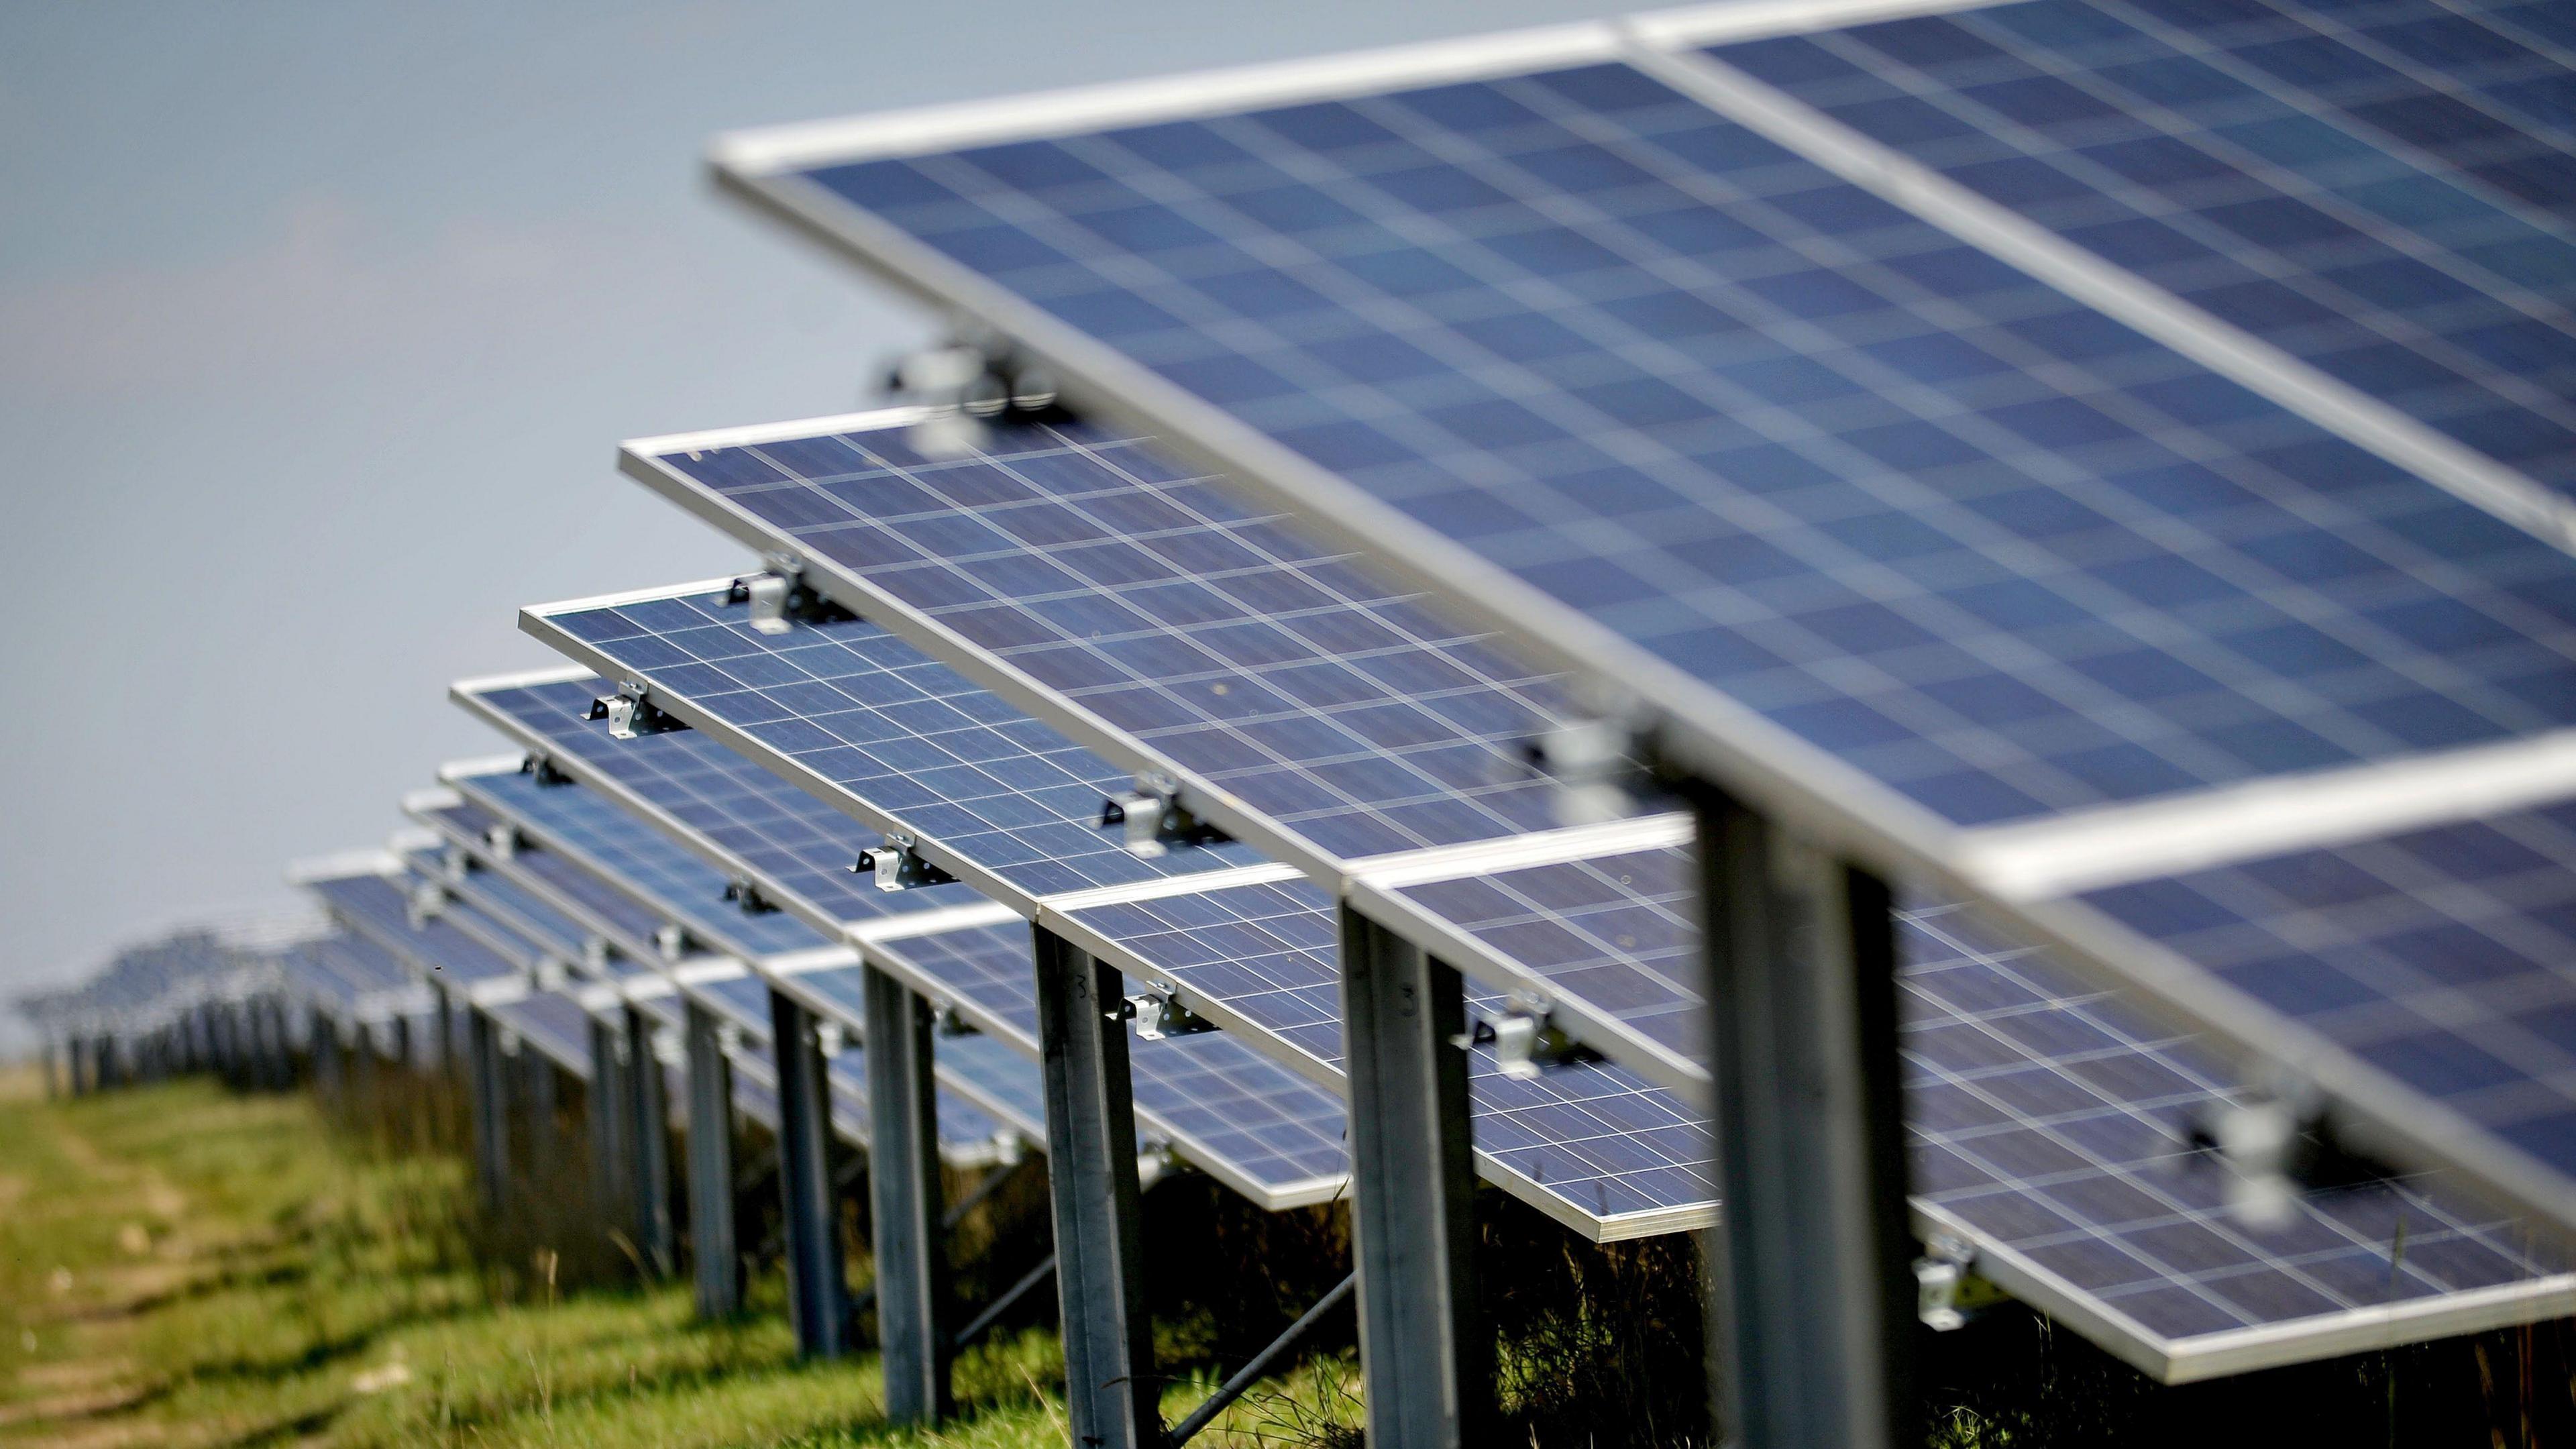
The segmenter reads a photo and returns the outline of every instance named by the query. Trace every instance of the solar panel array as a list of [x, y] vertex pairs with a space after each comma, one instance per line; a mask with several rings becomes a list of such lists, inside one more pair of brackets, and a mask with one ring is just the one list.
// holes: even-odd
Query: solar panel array
[[[459, 702], [599, 787], [621, 813], [674, 827], [701, 851], [689, 864], [719, 880], [727, 870], [747, 871], [813, 931], [889, 919], [888, 902], [955, 909], [981, 901], [963, 886], [928, 887], [888, 895], [849, 871], [848, 862], [881, 838], [800, 793], [778, 794], [777, 781], [694, 730], [613, 742], [586, 714], [605, 682], [460, 684]], [[1342, 1189], [1341, 1104], [1330, 1092], [1288, 1076], [1236, 1041], [1215, 1036], [1133, 1043], [1130, 1060], [1144, 1136], [1163, 1136], [1187, 1158], [1254, 1200], [1275, 1208], [1327, 1200]], [[980, 925], [868, 943], [867, 954], [937, 1000], [955, 1003], [1017, 1055], [1015, 1075], [977, 1073], [978, 1100], [1016, 1105], [1021, 1122], [1044, 1123], [1027, 1060], [1037, 1054], [1028, 927]], [[854, 1027], [864, 1024], [856, 972], [795, 965], [776, 978], [809, 1005]], [[523, 823], [539, 838], [552, 838], [536, 816], [586, 789], [534, 785], [532, 777], [492, 774], [459, 778], [460, 788], [498, 787], [530, 810]], [[975, 1038], [947, 1038], [933, 1057], [944, 1068], [989, 1054]], [[749, 769], [761, 778], [728, 791], [733, 769]], [[999, 969], [987, 951], [1002, 948], [1013, 965]]]
[[[1318, 64], [1189, 85], [748, 135], [719, 144], [720, 170], [905, 284], [991, 322], [1073, 380], [1078, 402], [1161, 429], [1220, 485], [1285, 510], [1555, 660], [1641, 699], [1667, 752], [1900, 873], [1954, 871], [1979, 831], [2319, 773], [2394, 770], [2476, 747], [2542, 746], [2576, 716], [2576, 561], [2564, 548], [2567, 238], [2550, 179], [2566, 174], [2568, 54], [2541, 8], [2040, 0], [1799, 40], [1766, 39], [1719, 15], [1570, 30], [1388, 63]], [[2521, 1075], [2498, 1102], [2374, 1047], [2403, 1032], [2530, 1035], [2531, 1022], [2422, 1019], [2426, 1004], [2497, 1009], [2466, 966], [2440, 962], [2420, 992], [2340, 1014], [2272, 1009], [2168, 938], [2160, 951], [2064, 903], [2020, 913], [2080, 966], [2159, 993], [2167, 1007], [2261, 1056], [2292, 1060], [2349, 1116], [2423, 1159], [2456, 1162], [2531, 1209], [2576, 1223], [2575, 1093], [2561, 1075]], [[808, 450], [782, 469], [750, 438], [653, 450], [702, 514], [739, 517], [730, 494], [775, 494], [778, 524], [837, 541], [850, 498], [917, 460]], [[1003, 455], [1097, 449], [1133, 435], [1104, 425], [992, 435]]]
[[[1282, 1013], [1280, 993], [1259, 990], [1243, 1001], [1201, 986], [1193, 973], [1219, 932], [1171, 929], [1166, 918], [1235, 896], [1212, 871], [1250, 858], [1239, 846], [1198, 847], [1139, 857], [1100, 823], [1099, 803], [1124, 777], [1060, 735], [865, 621], [812, 622], [779, 636], [751, 628], [747, 605], [686, 585], [667, 596], [537, 608], [522, 615], [528, 628], [593, 669], [645, 681], [656, 703], [777, 771], [841, 800], [856, 817], [884, 829], [917, 824], [923, 853], [1034, 916], [1057, 894], [1203, 875], [1202, 888], [1129, 903], [1064, 908], [1062, 929], [1075, 943], [1140, 980], [1178, 985], [1191, 1005], [1336, 1093], [1342, 1088], [1330, 899], [1299, 881], [1276, 888], [1298, 893], [1284, 910], [1313, 948], [1279, 955], [1303, 1005]], [[1489, 1061], [1473, 1074], [1477, 1116], [1496, 1125], [1480, 1137], [1481, 1161], [1501, 1184], [1587, 1234], [1621, 1236], [1672, 1230], [1710, 1220], [1715, 1196], [1706, 1129], [1666, 1093], [1609, 1064], [1577, 1064], [1525, 1083], [1502, 1076]], [[974, 719], [972, 756], [908, 754], [887, 714], [915, 696], [922, 677], [938, 680], [939, 719]], [[1031, 841], [1060, 842], [1079, 868], [1031, 853]], [[959, 824], [964, 841], [933, 835], [930, 821]], [[682, 738], [665, 733], [610, 748]], [[884, 796], [904, 802], [899, 818]]]
[[[649, 873], [619, 888], [612, 878], [592, 876], [593, 894], [646, 889], [646, 880], [683, 887], [684, 904], [672, 912], [700, 940], [721, 940], [735, 917], [761, 923], [746, 934], [799, 952], [829, 951], [829, 943], [789, 918], [775, 913], [748, 917], [721, 900], [722, 878], [595, 794], [573, 784], [541, 785], [524, 770], [490, 767], [447, 771], [453, 788], [488, 793], [489, 806], [466, 800], [457, 807], [475, 813], [441, 822], [459, 830], [458, 846], [477, 850], [482, 865], [460, 889], [511, 883], [514, 875], [544, 857], [566, 821], [586, 851], [613, 859], [647, 861]], [[968, 1048], [938, 1054], [942, 1140], [952, 1147], [986, 1151], [1005, 1121], [1017, 1135], [1034, 1141], [1043, 1137], [1043, 1110], [1028, 1110], [1039, 1094], [1037, 1074], [1027, 1061], [1013, 1054]], [[751, 1042], [769, 1041], [769, 978], [741, 968], [710, 970], [712, 962], [702, 959], [663, 963], [679, 993], [715, 1009]], [[530, 838], [524, 847], [503, 858], [488, 853], [489, 826], [497, 821]], [[856, 1103], [865, 1101], [864, 1080], [853, 1060], [835, 1063], [840, 1089]], [[656, 927], [645, 928], [640, 960], [655, 961]], [[828, 1013], [854, 1032], [864, 1024], [856, 1010]], [[755, 969], [769, 965], [774, 953], [744, 953]], [[611, 957], [620, 979], [631, 982], [636, 969]]]

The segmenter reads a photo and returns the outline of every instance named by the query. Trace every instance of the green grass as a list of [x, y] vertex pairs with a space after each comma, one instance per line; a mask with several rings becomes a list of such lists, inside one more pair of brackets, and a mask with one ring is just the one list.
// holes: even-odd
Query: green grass
[[[461, 1167], [447, 1158], [382, 1157], [332, 1135], [304, 1095], [235, 1097], [198, 1082], [128, 1090], [70, 1103], [41, 1102], [23, 1078], [0, 1090], [0, 1445], [663, 1446], [930, 1444], [996, 1449], [1063, 1443], [1059, 1354], [1052, 1334], [1032, 1332], [974, 1349], [958, 1364], [959, 1419], [928, 1433], [884, 1426], [873, 1359], [801, 1365], [775, 1312], [715, 1326], [694, 1322], [685, 1287], [558, 1294], [541, 1265], [476, 1263], [467, 1249]], [[1346, 1356], [1314, 1362], [1251, 1395], [1197, 1443], [1240, 1446], [1345, 1440], [1356, 1409]], [[1174, 1386], [1165, 1409], [1175, 1419], [1207, 1390], [1204, 1381]]]

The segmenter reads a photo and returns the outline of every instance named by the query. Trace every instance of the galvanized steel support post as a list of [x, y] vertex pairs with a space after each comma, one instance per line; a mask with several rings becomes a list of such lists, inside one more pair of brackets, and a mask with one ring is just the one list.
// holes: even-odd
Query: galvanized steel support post
[[477, 1186], [485, 1209], [497, 1212], [503, 1206], [509, 1177], [509, 1097], [506, 1072], [495, 1027], [487, 1015], [464, 1004]]
[[872, 1188], [876, 1315], [884, 1381], [885, 1415], [893, 1423], [933, 1423], [951, 1413], [949, 1336], [943, 1322], [947, 1283], [933, 1068], [933, 1022], [930, 1007], [900, 981], [870, 966], [864, 969], [865, 1038], [871, 1126], [869, 1163]]
[[668, 1091], [654, 1023], [630, 1004], [624, 1008], [631, 1126], [628, 1133], [636, 1247], [649, 1275], [658, 1280], [668, 1278], [675, 1270], [678, 1256], [670, 1184]]
[[814, 1016], [793, 999], [773, 990], [770, 994], [774, 1061], [778, 1087], [780, 1172], [786, 1228], [786, 1257], [791, 1311], [799, 1352], [806, 1357], [838, 1357], [850, 1351], [849, 1303], [831, 1151], [833, 1143], [826, 1062], [816, 1041]]
[[1088, 1449], [1149, 1449], [1161, 1440], [1149, 1325], [1143, 1300], [1135, 1130], [1119, 974], [1042, 928], [1035, 928], [1035, 966], [1062, 1335], [1067, 1372], [1067, 1406], [1072, 1442]]
[[1491, 1359], [1479, 1322], [1472, 1267], [1474, 1171], [1463, 986], [1457, 973], [1397, 935], [1345, 906], [1340, 919], [1342, 996], [1349, 1077], [1353, 1252], [1359, 1281], [1361, 1350], [1370, 1443], [1383, 1449], [1472, 1445], [1491, 1396]]
[[1920, 1441], [1910, 1366], [1915, 1322], [1901, 1114], [1892, 902], [1884, 882], [1797, 842], [1724, 794], [1703, 786], [1693, 792], [1699, 852], [1724, 1227], [1711, 1300], [1712, 1371], [1723, 1438], [1756, 1449], [1828, 1444], [1873, 1449]]
[[594, 1207], [609, 1224], [623, 1224], [630, 1220], [629, 1208], [634, 1176], [631, 1165], [632, 1092], [628, 1080], [628, 1047], [623, 1024], [591, 1016], [587, 1024], [592, 1070], [585, 1122], [591, 1157], [590, 1175]]
[[687, 1132], [690, 1233], [697, 1307], [702, 1318], [717, 1319], [739, 1312], [742, 1302], [741, 1274], [736, 1232], [731, 1064], [724, 1051], [722, 1027], [712, 1012], [691, 1000], [686, 1007], [688, 1119]]

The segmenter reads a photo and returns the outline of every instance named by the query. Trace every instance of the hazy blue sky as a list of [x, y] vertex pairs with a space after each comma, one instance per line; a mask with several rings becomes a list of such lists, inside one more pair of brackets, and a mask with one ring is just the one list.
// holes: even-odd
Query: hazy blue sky
[[0, 633], [0, 995], [94, 967], [113, 947], [192, 917], [290, 901], [279, 875], [288, 858], [377, 843], [440, 761], [502, 748], [442, 699], [448, 679], [549, 662], [512, 624], [518, 604], [727, 572], [744, 556], [613, 472], [620, 437], [838, 411], [861, 405], [880, 360], [925, 335], [926, 321], [705, 187], [696, 157], [716, 130], [1578, 18], [1603, 8], [1560, 0], [1310, 0], [1292, 4], [799, 4], [146, 5], [85, 0], [0, 7], [0, 14], [0, 561], [11, 588]]

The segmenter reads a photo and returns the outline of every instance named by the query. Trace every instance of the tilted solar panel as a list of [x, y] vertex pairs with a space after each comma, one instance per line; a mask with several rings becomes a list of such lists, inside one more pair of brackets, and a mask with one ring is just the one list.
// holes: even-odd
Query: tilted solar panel
[[[1311, 886], [1296, 901], [1325, 939], [1322, 954], [1299, 959], [1301, 978], [1334, 1038], [1320, 1049], [1295, 1039], [1314, 1025], [1303, 1017], [1253, 1014], [1173, 966], [1194, 959], [1203, 944], [1163, 930], [1157, 912], [1181, 911], [1229, 878], [1213, 871], [1249, 856], [1240, 846], [1189, 847], [1140, 858], [1099, 822], [1100, 783], [1089, 786], [1089, 801], [1070, 780], [1119, 781], [1104, 763], [871, 625], [857, 621], [807, 623], [782, 636], [752, 629], [745, 606], [688, 585], [661, 597], [643, 595], [526, 610], [522, 625], [589, 667], [644, 682], [657, 706], [840, 803], [878, 828], [919, 828], [922, 853], [1031, 916], [1059, 897], [1065, 932], [1085, 949], [1145, 982], [1168, 981], [1192, 996], [1189, 1003], [1331, 1090], [1341, 1089], [1330, 915]], [[1705, 1130], [1670, 1096], [1605, 1063], [1568, 1067], [1534, 1083], [1505, 1079], [1486, 1061], [1475, 1075], [1475, 1111], [1495, 1122], [1479, 1152], [1491, 1177], [1560, 1220], [1594, 1237], [1671, 1231], [1705, 1222], [1713, 1210]], [[938, 681], [940, 720], [973, 719], [971, 757], [906, 742], [891, 717], [923, 677]], [[1130, 907], [1081, 908], [1107, 883], [1146, 888], [1154, 898]], [[954, 820], [1000, 858], [984, 861], [921, 822]], [[1007, 815], [995, 803], [1029, 801], [1011, 782], [1044, 781], [1045, 804]], [[1059, 842], [1083, 864], [1076, 872], [1030, 850], [1032, 841]], [[1018, 833], [996, 828], [997, 819], [1025, 822]]]
[[[932, 908], [962, 920], [989, 921], [992, 907], [964, 886], [927, 887], [888, 894], [849, 872], [849, 861], [881, 838], [693, 730], [651, 735], [614, 743], [585, 714], [608, 683], [586, 676], [579, 680], [466, 682], [453, 693], [470, 711], [595, 785], [622, 809], [685, 841], [701, 862], [749, 874], [810, 929], [839, 935], [846, 924], [875, 922], [912, 930], [906, 905]], [[1327, 1199], [1340, 1178], [1320, 1178], [1310, 1151], [1320, 1113], [1337, 1119], [1328, 1140], [1338, 1142], [1339, 1103], [1305, 1083], [1279, 1081], [1277, 1070], [1234, 1043], [1202, 1045], [1186, 1039], [1133, 1043], [1131, 1059], [1144, 1135], [1170, 1139], [1199, 1165], [1264, 1204], [1282, 1206]], [[854, 998], [821, 991], [835, 977], [825, 974], [806, 995], [809, 1003], [852, 1025], [863, 1011]], [[1034, 988], [1026, 926], [1018, 926], [1017, 976], [1001, 984], [1033, 1010]], [[869, 943], [870, 952], [889, 953], [888, 966], [937, 950], [933, 934]], [[1202, 1130], [1211, 1103], [1235, 1103], [1226, 1133]], [[1165, 1108], [1191, 1114], [1187, 1131], [1161, 1117]], [[503, 784], [502, 789], [535, 788], [541, 806], [563, 791]], [[944, 1064], [959, 1043], [951, 1040], [933, 1058]], [[790, 972], [780, 979], [803, 985], [806, 973]], [[981, 1043], [962, 1047], [970, 1058], [984, 1051]]]
[[[1918, 1231], [1952, 1231], [1974, 1244], [1979, 1271], [2150, 1373], [2171, 1383], [2564, 1313], [2576, 1288], [2563, 1257], [2524, 1224], [2466, 1196], [2441, 1176], [2360, 1180], [2301, 1190], [2289, 1223], [2251, 1226], [2229, 1204], [2233, 1175], [2204, 1144], [2219, 1109], [2239, 1096], [2238, 1080], [2195, 1044], [2148, 1027], [2117, 999], [2083, 987], [2039, 951], [2007, 946], [1958, 907], [1915, 906], [1900, 916], [1901, 1038]], [[1686, 852], [1669, 850], [1398, 887], [1415, 911], [1516, 960], [1536, 983], [1620, 1000], [1619, 983], [1697, 959]]]
[[[761, 923], [745, 935], [770, 942], [789, 941], [794, 951], [849, 959], [817, 934], [779, 913], [746, 917], [739, 909], [721, 908], [721, 877], [592, 793], [568, 782], [542, 786], [526, 771], [500, 766], [449, 768], [450, 786], [464, 792], [494, 786], [487, 805], [464, 802], [481, 817], [441, 823], [482, 827], [455, 837], [454, 844], [475, 854], [482, 866], [460, 889], [491, 879], [508, 880], [549, 854], [539, 843], [557, 840], [556, 829], [568, 821], [587, 851], [617, 859], [643, 858], [665, 886], [676, 882], [688, 888], [693, 914], [674, 913], [702, 940], [722, 939], [700, 921], [728, 928], [735, 917]], [[1038, 1089], [1037, 1074], [1025, 1060], [969, 1050], [941, 1054], [936, 1061], [943, 1121], [948, 1144], [982, 1144], [990, 1137], [989, 1120], [1001, 1119], [1032, 1140], [1043, 1137], [1043, 1117], [1024, 1110]], [[753, 970], [770, 968], [781, 958], [773, 953], [748, 956], [751, 966], [699, 958], [671, 961], [659, 954], [654, 930], [648, 927], [640, 942], [624, 944], [638, 962], [650, 962], [681, 994], [713, 1008], [749, 1041], [766, 1042], [769, 1037], [769, 981]], [[506, 858], [492, 853], [488, 826], [503, 821], [528, 839]], [[590, 895], [651, 894], [642, 888], [592, 876]], [[634, 968], [612, 957], [624, 987], [634, 986]], [[556, 878], [589, 873], [589, 866], [572, 866]], [[845, 1016], [843, 1024], [855, 1029], [863, 1023]], [[631, 988], [620, 992], [620, 1000], [633, 1000]], [[644, 842], [641, 851], [628, 844], [629, 838]]]
[[[2407, 769], [2475, 748], [2554, 750], [2576, 715], [2576, 558], [2497, 514], [2554, 535], [2550, 523], [2457, 477], [2455, 438], [2401, 446], [2407, 415], [2311, 398], [2120, 286], [2008, 246], [1937, 205], [1897, 206], [1847, 178], [1873, 174], [1720, 66], [1645, 25], [1583, 28], [1416, 53], [732, 138], [718, 148], [726, 176], [911, 287], [987, 322], [1062, 374], [1075, 401], [1157, 429], [1165, 444], [1580, 674], [1627, 691], [1659, 746], [1821, 842], [1959, 894], [2011, 894], [1976, 873], [1980, 833], [2211, 795], [2290, 777]], [[2576, 1223], [2576, 1145], [2499, 1139], [2341, 1043], [2076, 911], [2023, 903], [2017, 915], [2075, 965], [2151, 990], [2176, 1014], [2293, 1070], [2419, 1159], [2454, 1162], [2530, 1208]], [[798, 481], [755, 448], [714, 445], [668, 460], [708, 495]], [[2453, 426], [2485, 405], [2445, 391], [2424, 418]], [[952, 467], [888, 445], [873, 470]], [[2547, 1111], [2576, 1110], [2576, 1093], [2537, 1081]]]
[[[1338, 1098], [1286, 1072], [1221, 1032], [1135, 1043], [1129, 1054], [1132, 1095], [1141, 1121], [1180, 1153], [1246, 1196], [1272, 1210], [1332, 1200], [1346, 1191], [1348, 1167], [1341, 1143], [1343, 1112]], [[942, 1062], [959, 1051], [1010, 1053], [1029, 1081], [1027, 1103], [1042, 1139], [1044, 1110], [1035, 1075], [1027, 1066], [1040, 1053], [1028, 927], [1014, 922], [870, 943], [868, 958], [938, 1005], [952, 1007], [985, 1034], [942, 1037], [935, 1054]], [[788, 986], [845, 1021], [863, 1016], [861, 967], [792, 974]]]

